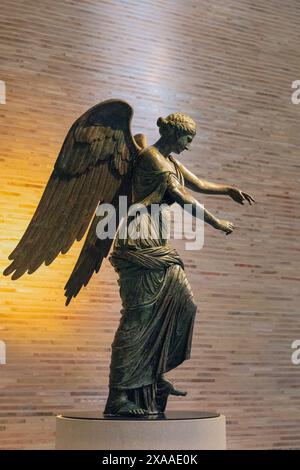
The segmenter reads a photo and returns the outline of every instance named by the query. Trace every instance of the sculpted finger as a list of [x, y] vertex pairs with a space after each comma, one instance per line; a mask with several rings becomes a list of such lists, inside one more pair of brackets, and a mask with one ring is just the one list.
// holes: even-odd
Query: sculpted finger
[[249, 202], [251, 204], [253, 202], [255, 203], [256, 202], [253, 197], [249, 194], [247, 193], [243, 193], [246, 198]]
[[244, 193], [244, 196], [246, 200], [247, 200], [250, 205], [252, 205], [252, 201], [250, 196], [248, 194]]

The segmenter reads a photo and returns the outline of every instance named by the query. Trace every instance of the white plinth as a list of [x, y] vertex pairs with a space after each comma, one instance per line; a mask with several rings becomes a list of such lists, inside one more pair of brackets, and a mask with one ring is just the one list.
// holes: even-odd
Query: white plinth
[[56, 425], [56, 450], [211, 450], [222, 450], [226, 448], [225, 416], [214, 413], [188, 412], [173, 412], [169, 411], [163, 416], [136, 418], [111, 418], [103, 417], [102, 413], [86, 412], [57, 416]]

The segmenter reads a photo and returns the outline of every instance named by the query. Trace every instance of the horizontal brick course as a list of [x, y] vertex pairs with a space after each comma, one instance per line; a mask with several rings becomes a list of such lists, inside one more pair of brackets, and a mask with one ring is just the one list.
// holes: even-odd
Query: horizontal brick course
[[[218, 0], [158, 1], [85, 0], [81, 2], [1, 0], [0, 79], [6, 82], [6, 105], [0, 105], [1, 132], [0, 137], [1, 270], [32, 216], [66, 133], [75, 118], [92, 105], [110, 97], [127, 99], [135, 109], [133, 132], [146, 132], [150, 143], [157, 137], [156, 118], [175, 111], [187, 112], [198, 122], [198, 133], [191, 150], [182, 156], [184, 163], [199, 176], [210, 181], [232, 183], [253, 195], [257, 202], [255, 207], [240, 206], [222, 196], [196, 196], [213, 213], [233, 221], [238, 226], [233, 235], [226, 237], [206, 226], [204, 248], [198, 252], [185, 251], [183, 241], [173, 241], [182, 256], [199, 307], [193, 340], [192, 359], [168, 375], [188, 391], [187, 398], [171, 398], [169, 409], [217, 410], [227, 416], [229, 448], [300, 448], [300, 367], [291, 364], [291, 342], [300, 338], [299, 292], [299, 189], [300, 107], [291, 103], [291, 82], [299, 78], [300, 6], [299, 1]], [[111, 341], [118, 323], [120, 306], [116, 276], [108, 262], [68, 308], [64, 307], [63, 289], [82, 244], [76, 244], [68, 254], [59, 257], [53, 264], [15, 282], [1, 277], [0, 339], [7, 344], [7, 365], [0, 367], [0, 448], [54, 448], [55, 414], [69, 410], [102, 409], [106, 400]]]

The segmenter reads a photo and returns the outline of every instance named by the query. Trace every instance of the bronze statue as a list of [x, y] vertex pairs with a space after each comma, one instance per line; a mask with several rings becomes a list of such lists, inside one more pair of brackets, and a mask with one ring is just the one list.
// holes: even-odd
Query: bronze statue
[[[185, 187], [201, 193], [227, 195], [240, 204], [255, 202], [250, 195], [232, 186], [211, 183], [198, 178], [173, 157], [172, 153], [179, 154], [189, 147], [196, 133], [196, 123], [189, 117], [181, 113], [170, 114], [166, 119], [159, 118], [157, 122], [161, 138], [154, 144], [148, 147], [144, 135], [131, 136], [131, 126], [133, 111], [130, 105], [120, 100], [108, 100], [97, 105], [81, 116], [72, 126], [67, 135], [37, 209], [23, 237], [8, 259], [13, 260], [3, 273], [17, 279], [27, 271], [30, 275], [43, 263], [49, 266], [60, 253], [66, 253], [75, 240], [80, 240], [85, 233], [92, 217], [94, 217], [76, 265], [65, 287], [66, 305], [78, 294], [82, 286], [86, 286], [94, 272], [98, 272], [114, 241], [113, 249], [110, 260], [119, 276], [119, 285], [122, 302], [121, 319], [112, 346], [109, 394], [104, 414], [116, 416], [132, 416], [163, 413], [169, 395], [186, 395], [185, 391], [177, 390], [172, 383], [165, 379], [164, 374], [190, 357], [192, 335], [196, 308], [190, 286], [185, 275], [183, 261], [161, 233], [159, 223], [155, 235], [134, 237], [127, 231], [125, 237], [120, 237], [118, 227], [113, 237], [100, 239], [97, 235], [96, 228], [103, 215], [94, 215], [99, 204], [112, 203], [118, 212], [120, 196], [127, 196], [130, 204], [139, 203], [144, 205], [147, 210], [138, 216], [138, 224], [149, 225], [151, 216], [148, 208], [153, 204], [168, 206], [176, 202], [185, 209], [188, 204], [193, 215], [204, 214], [204, 221], [229, 235], [235, 226], [226, 220], [219, 220], [201, 206]], [[128, 227], [134, 217], [129, 213], [121, 225]]]

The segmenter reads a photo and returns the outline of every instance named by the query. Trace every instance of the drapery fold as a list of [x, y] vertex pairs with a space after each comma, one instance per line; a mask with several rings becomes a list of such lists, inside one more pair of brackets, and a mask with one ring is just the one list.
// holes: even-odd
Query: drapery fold
[[110, 258], [111, 263], [119, 274], [120, 293], [122, 300], [121, 320], [112, 345], [112, 356], [110, 378], [110, 386], [115, 388], [132, 389], [146, 386], [155, 382], [158, 375], [174, 368], [190, 356], [191, 342], [196, 306], [193, 300], [193, 296], [183, 268], [183, 264], [176, 250], [167, 245], [165, 246], [134, 250], [115, 250]]

